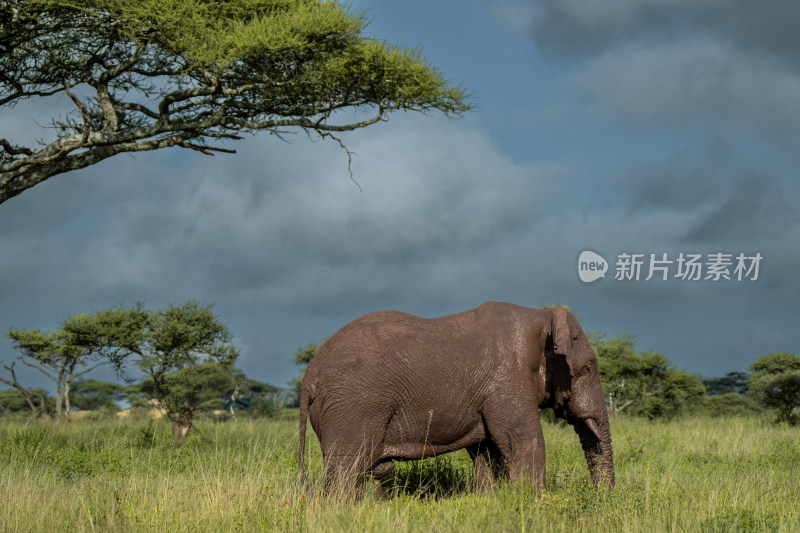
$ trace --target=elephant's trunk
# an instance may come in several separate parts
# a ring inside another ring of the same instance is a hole
[[[612,445],[607,415],[599,424],[592,418],[575,421],[574,428],[580,440],[592,481],[595,485],[602,483],[612,489],[615,485],[615,481]]]

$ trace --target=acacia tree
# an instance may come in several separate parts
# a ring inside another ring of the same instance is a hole
[[[750,376],[744,372],[733,371],[727,373],[725,376],[716,378],[707,378],[702,381],[708,395],[713,396],[727,394],[738,394],[742,395],[748,393],[748,381]]]
[[[247,377],[240,369],[226,368],[214,363],[200,363],[185,366],[178,370],[167,374],[164,379],[169,382],[176,395],[180,397],[182,402],[186,402],[200,410],[217,410],[222,408],[230,411],[235,420],[235,409],[246,409],[251,416],[275,412],[277,409],[276,404],[283,404],[279,400],[280,391],[272,385]],[[151,406],[149,399],[158,397],[152,379],[148,379],[127,388],[127,393],[133,405]],[[253,413],[254,408],[259,413]]]
[[[23,364],[37,370],[56,383],[55,409],[56,421],[60,420],[63,406],[67,421],[71,419],[70,393],[70,385],[73,380],[104,364],[103,360],[87,368],[83,368],[91,361],[93,356],[93,351],[86,347],[75,344],[73,338],[62,328],[49,332],[43,332],[36,329],[24,330],[11,328],[5,336],[13,341],[14,348],[20,351],[23,355],[20,359]]]
[[[4,0],[0,6],[0,111],[27,99],[64,95],[63,101],[72,106],[63,117],[51,120],[56,137],[37,146],[20,146],[12,139],[0,138],[0,203],[57,174],[83,168],[120,153],[144,151],[177,146],[209,154],[235,151],[218,145],[220,141],[240,139],[245,132],[266,131],[279,137],[292,128],[340,141],[334,134],[375,124],[396,110],[427,111],[436,110],[455,116],[469,109],[464,91],[451,85],[416,50],[393,46],[365,35],[367,22],[363,13],[353,12],[335,2],[319,0],[69,0]]]
[[[84,346],[104,356],[114,363],[117,369],[124,370],[124,365],[131,362],[148,376],[150,385],[173,425],[173,435],[180,440],[192,430],[192,419],[199,406],[191,381],[192,372],[178,372],[199,362],[213,362],[228,369],[239,355],[228,329],[213,313],[211,305],[201,305],[193,300],[180,305],[169,304],[164,310],[146,310],[140,302],[130,307],[121,306],[84,316],[84,320],[69,325],[70,332]]]
[[[232,377],[229,370],[217,364],[205,362],[197,364],[189,364],[175,371],[167,373],[163,379],[163,383],[167,384],[173,396],[179,399],[180,405],[187,405],[196,411],[203,410],[219,409],[223,402],[225,392],[231,387]],[[159,397],[159,392],[152,378],[148,378],[138,385],[139,390],[149,397]]]

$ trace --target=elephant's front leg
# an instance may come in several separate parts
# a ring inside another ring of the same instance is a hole
[[[543,488],[545,484],[545,443],[537,407],[533,409],[509,408],[517,402],[506,402],[498,401],[495,408],[490,408],[485,411],[486,424],[491,438],[497,446],[506,464],[506,471],[512,480],[529,480],[538,488]],[[531,400],[532,406],[537,404]]]
[[[512,480],[523,479],[531,480],[537,488],[544,488],[546,471],[545,460],[545,448],[542,430],[537,419],[535,428],[516,436],[511,445],[510,456],[508,460],[509,466],[509,472]]]

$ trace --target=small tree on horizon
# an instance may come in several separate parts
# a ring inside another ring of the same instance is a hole
[[[119,409],[117,402],[125,398],[125,387],[115,382],[101,381],[93,379],[85,379],[81,378],[74,381],[71,388],[72,401],[72,405],[78,409],[90,411],[99,410],[113,410],[115,411]]]
[[[240,354],[227,327],[212,313],[212,305],[202,305],[195,301],[189,301],[180,305],[170,304],[163,310],[146,310],[140,302],[126,308],[122,305],[86,316],[86,320],[72,333],[87,346],[108,358],[121,371],[128,362],[136,365],[151,381],[152,389],[173,425],[173,434],[176,439],[182,439],[192,430],[192,418],[199,407],[196,397],[189,394],[190,384],[185,380],[176,378],[175,373],[198,363],[213,363],[224,368],[230,368]]]
[[[800,355],[783,352],[777,352],[760,357],[750,367],[752,374],[749,383],[751,394],[766,407],[776,410],[783,421],[792,424],[797,422],[800,417]]]
[[[14,347],[24,355],[18,359],[24,364],[39,371],[48,378],[54,381],[56,386],[55,409],[56,422],[60,420],[62,413],[62,407],[67,421],[71,420],[70,388],[72,381],[84,375],[105,363],[106,361],[95,362],[92,366],[85,368],[88,363],[97,358],[92,349],[75,343],[76,339],[69,334],[63,326],[51,332],[44,332],[36,329],[26,330],[12,328],[6,333],[6,337],[12,340]],[[69,322],[69,317],[64,323]]]
[[[703,384],[706,389],[707,394],[713,396],[733,393],[744,394],[748,392],[748,381],[750,376],[745,372],[733,371],[725,374],[725,376],[716,378],[707,378],[703,379]]]

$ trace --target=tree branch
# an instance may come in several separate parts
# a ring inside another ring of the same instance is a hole
[[[325,138],[329,138],[336,142],[340,147],[346,154],[348,159],[348,163],[347,167],[350,179],[358,188],[360,192],[364,192],[363,191],[360,185],[355,179],[351,168],[352,162],[352,156],[355,154],[349,150],[342,140],[331,133],[327,132],[319,132],[320,137]]]
[[[119,126],[119,117],[108,89],[108,84],[102,82],[97,84],[96,89],[98,97],[98,104],[102,110],[105,121],[103,132],[113,132],[118,130]]]
[[[5,151],[7,153],[11,155],[27,155],[29,156],[33,154],[33,151],[27,148],[23,147],[13,146],[5,139],[0,139],[0,145]]]
[[[19,358],[22,362],[24,364],[29,367],[37,369],[53,381],[58,382],[58,378],[52,375],[42,367],[36,364],[27,362],[24,358]]]
[[[84,125],[82,135],[78,140],[70,141],[73,136],[60,140],[46,148],[42,151],[27,158],[18,160],[11,164],[9,169],[3,171],[14,170],[23,166],[45,165],[61,159],[69,153],[79,148],[86,146],[91,132],[91,115],[85,105],[70,91],[71,77],[65,83],[65,92],[72,100],[81,112]],[[61,145],[53,155],[45,155],[56,145]]]
[[[69,382],[76,378],[77,378],[105,364],[105,362],[101,362],[97,364],[84,370],[77,373],[72,373],[67,377],[66,381]]]
[[[37,91],[27,91],[19,90],[3,98],[0,98],[0,107],[10,102],[30,97],[45,97],[54,95],[61,91],[60,87],[51,90]]]
[[[12,378],[11,382],[1,377],[0,376],[0,381],[19,390],[25,398],[26,402],[33,412],[36,413],[36,408],[28,394],[34,394],[39,397],[43,408],[44,403],[44,399],[41,395],[37,394],[30,390],[26,389],[18,383],[14,369],[15,361],[10,365],[12,366],[3,365],[3,367],[10,371]]]
[[[194,150],[202,153],[205,155],[214,156],[214,151],[219,152],[231,154],[235,154],[236,150],[209,146],[203,145],[199,145],[187,142],[177,143],[177,146]]]

